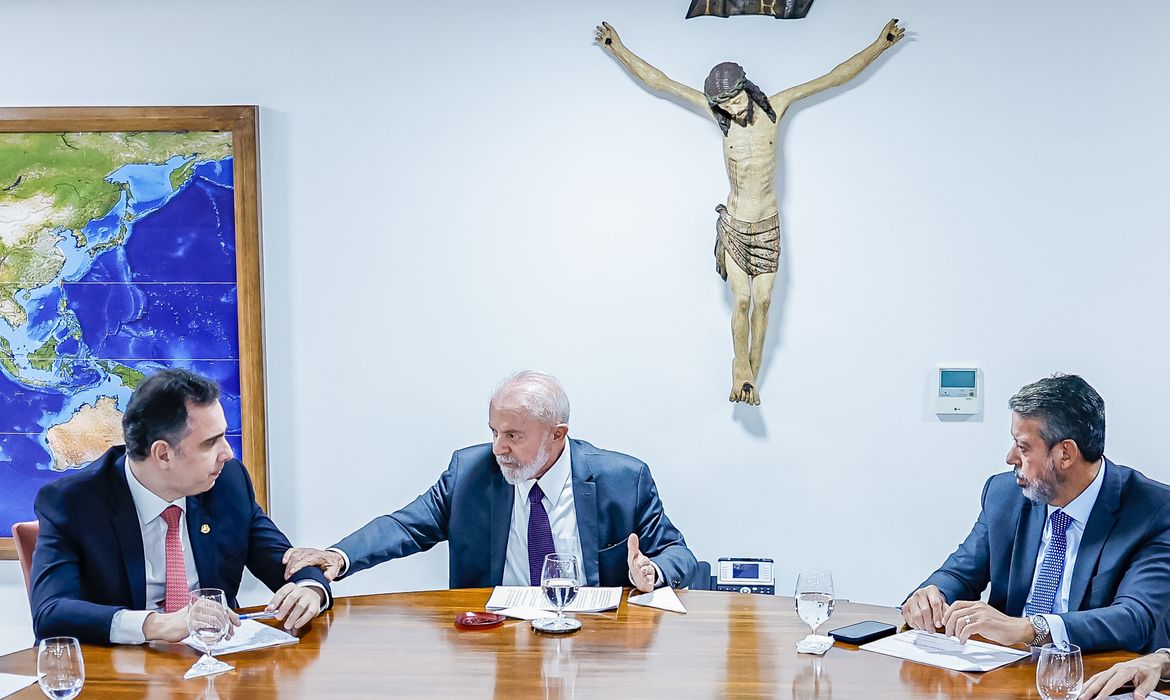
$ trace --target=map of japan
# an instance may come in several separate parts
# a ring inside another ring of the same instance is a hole
[[[149,374],[165,367],[184,367],[216,379],[222,387],[230,443],[241,455],[240,365],[236,272],[232,135],[228,132],[96,132],[92,133],[0,133],[0,537],[9,537],[12,523],[32,519],[33,497],[42,484],[89,463],[121,439],[120,417],[132,390]]]

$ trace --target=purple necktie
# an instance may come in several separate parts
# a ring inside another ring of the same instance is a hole
[[[530,509],[528,524],[528,554],[530,574],[530,585],[537,586],[541,585],[541,575],[545,555],[555,553],[555,548],[549,519],[541,500],[544,494],[539,485],[535,483],[529,493]]]
[[[1029,603],[1025,607],[1025,615],[1053,613],[1063,574],[1067,544],[1066,533],[1073,519],[1060,509],[1053,511],[1050,519],[1051,523],[1050,537],[1039,572],[1037,576]]]

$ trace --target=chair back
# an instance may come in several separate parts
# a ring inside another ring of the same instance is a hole
[[[16,522],[12,528],[18,558],[22,568],[27,590],[31,596],[30,574],[33,555],[39,533],[39,521]]]

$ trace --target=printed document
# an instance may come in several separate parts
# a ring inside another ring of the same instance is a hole
[[[240,626],[236,628],[231,639],[222,641],[211,648],[216,656],[299,642],[297,638],[280,629],[269,626],[253,620],[242,620]],[[183,643],[198,651],[205,651],[203,645],[192,636],[188,636]]]
[[[534,608],[542,610],[555,610],[555,606],[550,604],[539,586],[497,586],[493,591],[486,606],[487,610],[494,611],[515,608]],[[580,587],[577,595],[573,602],[563,609],[567,612],[600,612],[617,608],[621,599],[622,587]]]
[[[1030,656],[1030,652],[977,641],[969,641],[961,645],[956,638],[937,633],[912,630],[862,645],[860,649],[879,653],[927,665],[965,672],[983,672],[992,670]]]

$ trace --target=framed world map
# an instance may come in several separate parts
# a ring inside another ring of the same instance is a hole
[[[166,367],[183,367],[218,380],[228,423],[227,439],[252,474],[259,503],[268,507],[261,304],[256,107],[222,107],[0,108],[0,558],[13,558],[12,523],[33,519],[33,501],[41,485],[88,465],[112,445],[122,443],[120,418],[132,391],[147,375]]]

